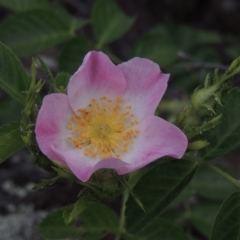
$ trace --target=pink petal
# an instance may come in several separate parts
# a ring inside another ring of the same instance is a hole
[[[69,104],[67,95],[59,93],[53,93],[44,97],[42,105],[37,118],[35,131],[38,144],[42,152],[49,158],[60,162],[66,166],[65,160],[57,155],[52,149],[52,145],[56,144],[58,145],[66,141],[68,134],[69,136],[69,131],[67,128],[67,123],[70,117],[73,113]]]
[[[98,98],[103,96],[114,97],[121,96],[125,89],[126,85],[126,81],[122,73],[111,61],[104,53],[92,51],[87,54],[84,59],[83,63],[75,74],[71,78],[68,87],[68,94],[70,103],[72,107],[75,111],[80,108],[83,108],[87,106],[92,98]]]
[[[68,150],[56,149],[54,146],[53,149],[60,157],[61,158],[65,159],[66,164],[76,177],[77,177],[83,182],[84,182],[88,181],[92,174],[99,169],[103,168],[112,169],[117,169],[122,168],[129,164],[122,161],[121,160],[114,158],[105,159],[99,160],[101,159],[95,159],[85,156],[84,155],[82,150],[76,149]]]
[[[127,62],[118,65],[118,67],[123,73],[126,79],[127,87],[126,85],[126,90],[123,96],[124,100],[130,103],[139,118],[139,120],[148,115],[153,115],[162,97],[165,92],[167,87],[167,83],[170,75],[162,73],[158,65],[152,61],[142,58],[137,57],[132,59]]]
[[[176,158],[181,158],[185,152],[188,144],[188,141],[184,133],[178,128],[174,125],[158,117],[154,116],[149,116],[140,124],[139,129],[139,136],[134,143],[132,148],[130,152],[123,157],[124,161],[131,164],[117,170],[118,174],[123,174],[131,172],[140,168],[164,156],[170,156]]]

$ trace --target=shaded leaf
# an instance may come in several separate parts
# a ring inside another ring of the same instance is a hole
[[[43,220],[39,226],[39,230],[42,236],[50,240],[53,239],[61,239],[77,237],[81,239],[81,237],[86,240],[93,240],[98,239],[103,236],[110,232],[118,232],[119,220],[117,216],[111,209],[104,205],[94,203],[89,206],[86,210],[82,212],[81,217],[81,225],[77,227],[73,225],[66,225],[63,219],[64,209],[58,210],[50,214]]]
[[[125,240],[157,240],[161,239],[166,240],[186,240],[188,239],[184,232],[178,228],[173,224],[171,222],[160,219],[155,219],[155,220],[148,225],[147,225],[145,229],[140,232],[136,235],[125,234]]]
[[[134,22],[135,18],[131,18],[125,15],[122,11],[117,4],[115,0],[97,0],[93,8],[92,17],[92,19],[93,31],[98,41],[98,47],[100,48],[104,45],[117,39],[130,29]]]
[[[25,71],[20,61],[10,49],[0,42],[0,87],[14,99],[20,101],[18,102],[24,103],[25,96],[22,93],[22,91],[25,91],[29,88],[30,84],[30,79],[29,77]]]
[[[212,31],[208,31],[197,29],[192,28],[185,25],[183,25],[178,28],[176,37],[177,41],[176,42],[179,47],[182,51],[189,51],[197,46],[209,43],[219,43],[221,40],[221,36],[216,32]]]
[[[239,240],[240,238],[240,192],[238,191],[229,196],[224,202],[221,207],[217,215],[211,234],[210,240]]]
[[[50,6],[48,1],[46,0],[40,0],[42,1],[36,0],[0,0],[0,6],[2,6],[11,10],[16,11],[24,11],[32,9],[48,9]]]
[[[134,200],[130,197],[126,204],[126,220],[127,230],[131,233],[136,233],[140,231],[148,224],[153,221],[156,217],[160,215],[165,208],[177,197],[182,190],[188,183],[191,179],[195,172],[197,168],[197,164],[186,160],[173,160],[171,161],[162,163],[155,167],[144,175],[139,181],[136,185],[133,190],[139,198],[147,212],[143,212],[141,208],[136,204]]]
[[[8,124],[1,127],[0,130],[0,163],[7,159],[9,157],[16,152],[25,146],[24,142],[22,141],[20,127],[20,123],[18,122],[15,122]]]
[[[85,228],[90,230],[93,231],[101,231],[106,230],[110,232],[118,232],[119,223],[119,219],[116,213],[108,207],[104,205],[96,203],[92,204],[84,211],[82,215],[84,226]]]
[[[62,42],[69,38],[73,36],[73,34],[70,30],[70,26],[57,15],[53,13],[55,12],[44,10],[29,10],[31,11],[21,12],[16,14],[6,19],[0,27],[0,40],[7,45],[19,56],[25,56],[42,51]]]
[[[173,207],[163,212],[163,214],[161,214],[160,219],[162,219],[168,221],[169,221],[174,224],[178,227],[182,229],[184,226],[186,222],[186,218],[187,220],[188,218],[187,214],[189,213],[184,212],[184,209],[180,209],[180,208]]]
[[[46,217],[44,218],[38,227],[40,234],[45,238],[49,240],[59,240],[69,238],[80,237],[83,232],[83,230],[79,228],[76,228],[66,225],[63,219],[63,209],[60,209],[56,211],[51,213]]]
[[[9,97],[7,97],[0,101],[0,126],[6,124],[10,122],[16,121],[20,121],[21,117],[22,105],[20,102],[16,101],[13,99]]]
[[[131,54],[132,57],[136,56],[143,57],[150,59],[155,62],[157,62],[160,66],[161,67],[166,67],[174,63],[177,59],[178,58],[177,53],[177,48],[172,38],[166,29],[166,28],[162,27],[158,27],[147,33],[145,34],[137,40],[133,47]]]
[[[63,48],[59,58],[59,67],[60,71],[63,71],[72,74],[77,70],[82,63],[84,56],[92,49],[92,45],[90,41],[87,38],[83,37],[77,37],[67,42]]]
[[[208,237],[209,237],[211,232],[212,226],[216,217],[218,211],[221,204],[220,202],[203,202],[199,203],[193,207],[191,217],[191,221],[195,227],[197,229],[203,234]]]
[[[196,41],[200,44],[213,43],[217,44],[215,43],[220,43],[222,39],[222,37],[218,32],[214,31],[208,31],[196,29],[194,30],[197,32],[197,36]]]
[[[80,19],[72,16],[67,10],[68,9],[64,8],[65,7],[57,3],[52,3],[51,10],[60,17],[63,21],[67,22],[70,27],[70,29],[75,30],[79,29],[86,25],[86,24],[90,23],[90,20]]]

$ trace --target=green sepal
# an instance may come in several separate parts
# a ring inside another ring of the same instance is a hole
[[[41,80],[37,82],[36,79],[36,64],[34,59],[32,59],[31,74],[31,81],[30,86],[26,94],[25,106],[22,112],[22,118],[21,122],[22,136],[23,141],[24,141],[29,149],[32,156],[32,160],[39,166],[47,170],[52,170],[51,166],[53,165],[51,161],[45,156],[40,151],[36,142],[34,130],[36,120],[38,112],[38,109],[37,104],[40,100],[39,99],[39,94],[44,84]]]
[[[204,84],[204,88],[199,89],[199,86],[194,92],[191,98],[191,105],[194,111],[195,111],[201,116],[211,116],[216,114],[215,111],[215,107],[216,103],[221,106],[222,105],[220,97],[223,91],[227,89],[227,84],[225,84],[225,82],[235,75],[240,72],[240,57],[236,59],[235,59],[229,67],[227,71],[222,76],[218,76],[218,69],[215,69],[214,74],[212,81],[212,86],[211,83],[210,75],[208,74],[205,80]]]
[[[35,187],[34,185],[33,190],[39,190],[45,187],[51,186],[55,184],[60,178],[60,176],[56,176],[58,177],[55,177],[51,179],[44,179],[39,183],[35,184]]]
[[[213,118],[207,122],[204,123],[200,126],[185,126],[183,130],[184,132],[187,136],[189,140],[195,137],[196,136],[201,135],[205,132],[210,130],[216,127],[221,121],[222,114],[221,116],[221,114]]]
[[[222,84],[217,83],[209,87],[200,89],[199,90],[197,89],[193,94],[191,98],[191,104],[194,110],[201,115],[203,114],[210,115],[214,114],[213,105],[214,107],[214,101],[209,102],[216,92],[220,89],[221,85]],[[202,110],[206,110],[204,111]],[[206,111],[207,110],[207,113]],[[210,114],[207,114],[208,113]]]
[[[76,181],[77,180],[76,178],[69,169],[64,166],[63,166],[57,165],[59,166],[52,166],[52,168],[60,177],[65,178],[72,181]],[[55,161],[54,163],[56,163]]]
[[[207,75],[204,81],[204,88],[210,87],[211,83],[211,79],[210,74],[207,74]]]
[[[40,57],[39,55],[38,58],[38,59],[42,68],[42,69],[46,75],[51,84],[51,87],[50,92],[59,92],[59,91],[56,85],[55,80],[51,72],[51,71],[45,63]]]
[[[201,149],[209,145],[209,144],[210,143],[205,140],[199,140],[191,142],[188,144],[188,149],[194,151]]]
[[[221,82],[224,82],[235,75],[240,72],[240,56],[232,62],[228,69],[225,73],[220,79]]]

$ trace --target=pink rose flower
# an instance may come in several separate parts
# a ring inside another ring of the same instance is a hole
[[[71,170],[74,175],[85,183],[96,170],[103,168],[115,169],[118,174],[125,174],[143,167],[159,158],[166,156],[181,158],[187,147],[187,139],[183,132],[174,125],[154,115],[156,109],[167,87],[167,83],[170,75],[162,73],[158,65],[149,60],[137,57],[116,66],[110,60],[104,53],[92,51],[85,56],[83,63],[77,71],[71,78],[67,89],[68,95],[60,93],[55,93],[45,96],[37,118],[35,131],[37,141],[41,150],[48,158],[65,166]]]

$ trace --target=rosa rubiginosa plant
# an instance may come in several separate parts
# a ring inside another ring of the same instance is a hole
[[[81,189],[75,202],[50,213],[39,225],[40,234],[47,239],[65,239],[69,238],[102,239],[107,235],[115,239],[159,239],[159,235],[164,239],[187,239],[187,233],[177,227],[164,217],[172,202],[179,201],[177,197],[195,182],[195,176],[199,176],[201,167],[206,167],[228,181],[234,191],[240,187],[239,181],[228,172],[209,161],[221,156],[240,145],[240,92],[232,77],[240,72],[240,58],[235,59],[225,73],[219,73],[218,69],[207,75],[203,86],[199,87],[192,93],[189,102],[179,114],[174,125],[153,114],[167,87],[169,75],[162,72],[158,65],[150,60],[136,57],[126,62],[115,65],[102,51],[92,51],[88,52],[77,72],[71,76],[65,73],[59,73],[55,78],[41,57],[32,60],[31,77],[27,75],[19,60],[11,50],[3,44],[0,44],[0,58],[3,63],[0,73],[0,86],[7,93],[22,104],[22,121],[7,124],[0,128],[1,151],[0,156],[1,163],[19,149],[26,147],[30,150],[34,163],[40,167],[55,174],[52,179],[44,179],[33,188],[37,190],[67,181],[80,185]],[[235,191],[223,202],[216,216],[210,235],[211,240],[219,239],[223,236],[238,234],[240,222],[239,191]],[[48,93],[43,95],[42,91],[45,81],[36,80],[36,64],[42,68],[50,85]],[[120,210],[116,213],[108,204],[116,199],[122,199]],[[235,225],[223,230],[222,226],[234,218]],[[186,218],[190,218],[189,213]]]

